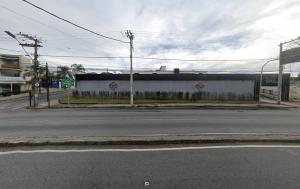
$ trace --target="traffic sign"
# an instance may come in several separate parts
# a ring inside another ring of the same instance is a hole
[[[74,86],[74,80],[69,78],[65,78],[67,79],[62,80],[62,87],[67,88],[71,88],[69,87]]]

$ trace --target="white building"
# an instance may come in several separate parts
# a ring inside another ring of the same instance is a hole
[[[23,77],[26,72],[26,71],[30,70],[31,62],[31,60],[25,56],[13,55],[0,54],[0,95],[6,95],[15,94],[28,91],[29,86],[29,82],[27,82],[31,79],[27,77]]]

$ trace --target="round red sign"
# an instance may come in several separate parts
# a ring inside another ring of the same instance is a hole
[[[196,87],[194,88],[201,89],[205,87],[205,84],[202,82],[201,81],[197,82],[198,83],[194,86]]]
[[[116,90],[114,89],[118,88],[118,86],[117,82],[113,81],[109,84],[109,86],[112,90]]]

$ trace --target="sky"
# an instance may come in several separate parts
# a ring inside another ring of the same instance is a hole
[[[126,41],[125,31],[129,29],[135,34],[134,45],[134,57],[154,57],[166,59],[209,59],[213,60],[234,59],[264,59],[278,57],[280,43],[300,36],[300,0],[168,0],[28,0],[33,3],[68,20],[102,34]],[[129,58],[108,59],[47,57],[42,55],[77,56],[124,56],[129,57],[129,45],[102,38],[61,21],[27,4],[21,0],[0,0],[0,28],[3,32],[7,30],[15,34],[20,32],[35,35],[41,39],[43,47],[39,48],[40,62],[48,62],[53,66],[60,65],[83,64],[85,68],[120,70],[129,68]],[[164,64],[168,69],[179,68],[183,70],[201,70],[215,72],[221,71],[238,72],[253,72],[258,71],[265,60],[229,61],[203,61],[199,62],[183,61],[134,59],[134,69],[141,70],[157,69]],[[0,48],[22,51],[15,40],[0,31]],[[286,65],[286,71],[292,70],[299,73],[300,64]],[[276,71],[279,63],[275,62],[266,67],[268,71]],[[18,52],[0,50],[0,53],[21,54]],[[31,48],[26,49],[32,53]]]

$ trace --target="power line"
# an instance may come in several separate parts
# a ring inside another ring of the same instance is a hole
[[[111,37],[101,34],[86,28],[72,22],[59,16],[44,9],[26,0],[22,0],[26,3],[42,11],[59,19],[72,25],[76,27],[84,30],[99,36],[104,38],[116,41],[123,43],[129,43],[129,42],[121,40]]]
[[[220,61],[225,62],[232,62],[255,61],[263,61],[268,60],[273,58],[252,59],[184,59],[166,58],[148,57],[132,57],[135,59],[155,60],[170,61],[185,61],[190,62],[204,62],[211,61],[216,62]],[[125,59],[130,57],[124,56],[81,56],[63,55],[57,55],[45,54],[41,54],[38,56],[45,57],[64,58],[77,58],[96,59]],[[12,50],[13,49],[0,48],[0,49],[10,51],[23,53],[22,51]]]
[[[47,57],[62,58],[80,58],[95,59],[119,59],[128,58],[130,57],[124,56],[79,56],[63,55],[52,55],[46,54],[42,54],[38,56]]]
[[[48,24],[46,24],[36,19],[25,15],[17,12],[13,10],[2,5],[0,5],[0,9],[1,8],[11,13],[12,13],[17,16],[27,19],[31,21],[39,24],[49,28],[53,30],[57,31],[67,36],[70,36],[67,38],[61,38],[64,40],[71,40],[72,38],[75,39],[79,40],[88,39],[95,39],[95,35],[94,37],[84,37],[86,38],[74,36],[72,33],[68,33],[62,30],[58,29],[58,28]],[[2,38],[3,40],[0,39],[0,42],[1,41],[12,41],[12,39],[6,38]],[[56,41],[60,39],[55,39]],[[1,38],[2,35],[0,35],[0,38]]]
[[[38,20],[33,18],[17,12],[2,5],[0,5],[0,8],[4,9],[14,14],[23,18],[25,18],[32,21],[42,25],[50,28],[60,32],[62,33],[66,33],[65,32],[55,27],[44,23]]]
[[[267,60],[272,58],[255,59],[185,59],[169,58],[163,58],[147,57],[134,57],[135,59],[139,59],[154,60],[171,61],[176,61],[193,62],[200,62],[204,61],[202,62],[212,61],[216,62],[218,61],[227,62],[231,62],[238,61],[236,62],[249,61],[262,61]]]
[[[204,61],[202,62],[212,61],[216,62],[218,61],[227,62],[225,61],[231,62],[238,61],[236,62],[251,61],[263,61],[271,59],[271,58],[253,59],[184,59],[170,58],[166,58],[148,57],[132,57],[135,59],[155,60],[170,61],[174,61],[199,62]],[[65,58],[78,58],[97,59],[117,59],[128,58],[130,57],[124,56],[81,56],[63,55],[56,55],[44,54],[39,55],[45,57]]]

